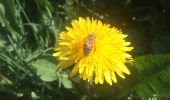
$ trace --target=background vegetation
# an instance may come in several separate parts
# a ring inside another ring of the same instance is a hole
[[[0,0],[0,100],[166,100],[170,99],[170,31],[170,0]],[[71,78],[68,76],[69,70],[62,70],[57,67],[57,59],[51,56],[55,42],[60,31],[63,30],[65,25],[70,25],[71,20],[80,17],[78,16],[87,17],[87,16],[102,20],[104,23],[108,23],[120,29],[129,36],[127,40],[132,42],[132,45],[135,49],[131,52],[134,58],[134,62],[128,65],[133,75],[127,76],[126,80],[118,79],[118,83],[111,86],[107,84],[101,85],[95,85],[87,83],[77,77]]]

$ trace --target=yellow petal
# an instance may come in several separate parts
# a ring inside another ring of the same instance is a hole
[[[54,57],[60,56],[61,52],[55,52],[57,53],[53,53],[52,56],[56,56]]]
[[[110,73],[107,69],[104,71],[104,75],[107,82],[111,85],[112,85],[112,81],[111,78]]]
[[[113,81],[113,82],[117,83],[117,80],[114,72],[112,72],[111,77]]]
[[[126,74],[130,75],[130,72],[128,68],[123,64],[119,64],[118,67],[121,71],[126,73]]]
[[[65,68],[69,67],[70,65],[74,64],[74,61],[70,60],[68,61],[61,61],[59,62],[59,66],[64,69]]]
[[[123,74],[121,70],[117,69],[115,70],[118,75],[122,78],[125,79],[125,76]]]
[[[70,73],[70,75],[71,77],[75,75],[75,73],[76,75],[79,70],[79,63],[77,63],[74,67]]]

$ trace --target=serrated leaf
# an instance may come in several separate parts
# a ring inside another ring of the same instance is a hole
[[[45,57],[40,58],[32,64],[37,70],[37,73],[43,81],[50,82],[55,81],[57,79],[56,72],[57,68],[58,68],[56,64],[51,61],[55,60],[56,59],[50,56],[47,56]]]
[[[163,54],[161,55],[150,55],[139,57],[135,59],[132,65],[139,71],[141,79],[133,86],[133,88],[140,97],[142,100],[146,100],[146,98],[148,98],[154,94],[160,91],[163,87],[167,85],[170,79],[170,74],[169,76],[170,70],[170,54]]]

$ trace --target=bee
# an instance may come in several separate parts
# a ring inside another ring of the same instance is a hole
[[[84,40],[83,48],[83,52],[85,56],[89,55],[89,54],[92,50],[94,47],[94,42],[96,38],[96,34],[95,33],[91,33],[89,34],[88,34],[86,38]]]

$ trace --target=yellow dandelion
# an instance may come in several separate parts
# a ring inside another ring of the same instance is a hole
[[[117,83],[116,75],[117,75],[124,79],[125,77],[124,73],[128,74],[129,76],[130,72],[128,69],[125,65],[126,61],[132,60],[132,58],[130,54],[129,54],[125,52],[130,51],[134,48],[132,47],[126,47],[131,44],[129,43],[131,42],[127,42],[123,39],[128,36],[124,34],[123,35],[121,31],[114,27],[110,27],[110,25],[104,24],[103,25],[101,21],[87,18],[86,19],[82,18],[77,19],[79,20],[74,20],[72,23],[72,27],[66,27],[66,31],[64,31],[59,34],[59,38],[56,44],[55,53],[52,55],[59,58],[59,66],[63,68],[66,68],[73,64],[74,66],[70,74],[72,76],[73,76],[78,73],[79,73],[81,78],[84,80],[88,80],[88,82],[94,79],[95,80],[95,84],[103,84],[106,79],[106,82],[112,85],[112,82]]]

